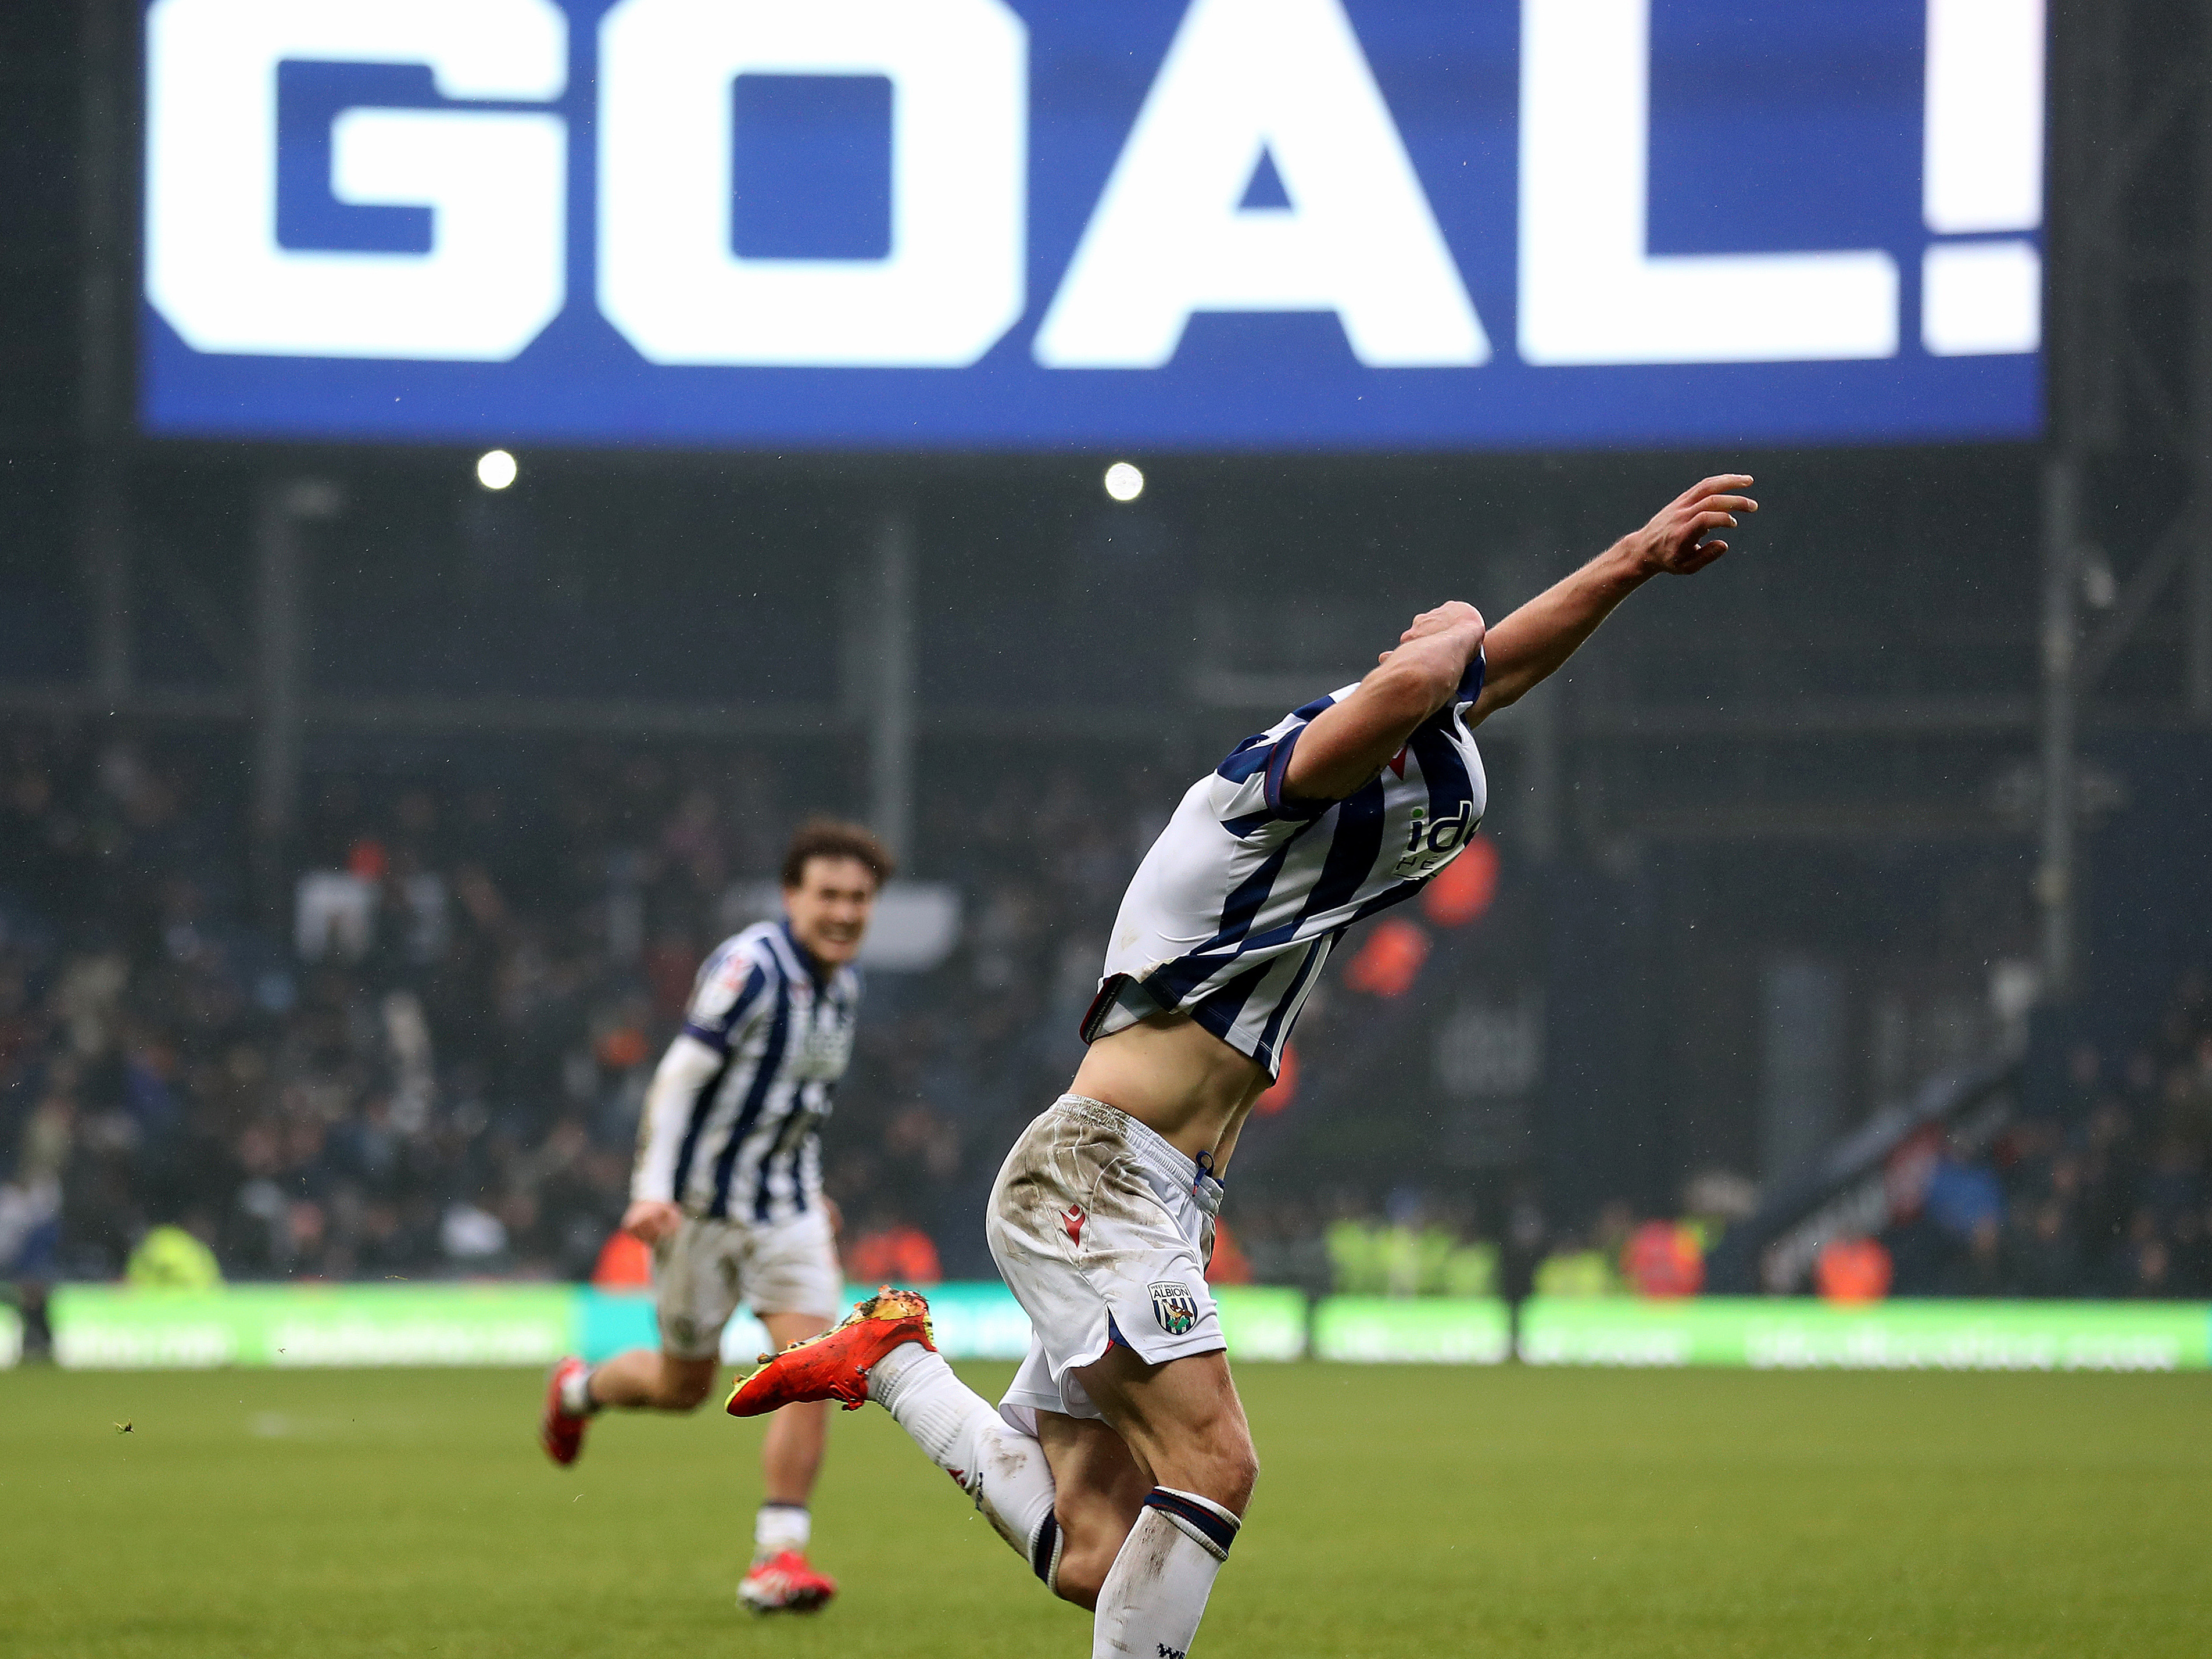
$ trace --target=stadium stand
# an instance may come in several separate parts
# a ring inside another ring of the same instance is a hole
[[[799,799],[772,756],[560,746],[495,771],[431,765],[385,781],[333,770],[314,787],[292,915],[251,926],[228,757],[219,749],[21,725],[0,741],[0,1279],[118,1277],[150,1229],[170,1224],[207,1243],[229,1277],[589,1276],[623,1203],[636,1106],[700,958],[766,870]],[[1127,869],[1168,805],[1149,774],[1119,780],[1105,810],[1097,783],[1065,771],[1032,813],[939,801],[945,868],[963,890],[969,921],[957,951],[930,973],[878,976],[861,1061],[830,1139],[829,1178],[866,1264],[939,1257],[948,1277],[989,1272],[969,1221],[1007,1137],[1065,1075],[1096,950]],[[1919,1188],[1879,1231],[1899,1294],[2187,1297],[2212,1293],[2204,1168],[2212,1138],[2212,991],[2185,975],[2139,1047],[2110,1056],[2084,1043],[2066,1057],[2064,1085],[1985,1137],[1923,1139],[1905,1176]],[[1449,1182],[1298,1184],[1261,1156],[1234,1236],[1254,1277],[1322,1291],[1469,1294],[1499,1287],[1505,1201],[1479,1206]],[[1612,1291],[1636,1279],[1635,1213],[1619,1201],[1509,1243],[1549,1292]],[[1350,996],[1403,991],[1423,963],[1352,957],[1337,969]],[[1347,1083],[1342,1066],[1308,1068],[1308,1111]],[[1687,1231],[1709,1247],[1729,1218],[1709,1214]]]

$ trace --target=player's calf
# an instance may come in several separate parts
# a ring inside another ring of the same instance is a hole
[[[1059,1559],[1049,1585],[1059,1597],[1089,1611],[1096,1608],[1101,1590],[1125,1540],[1143,1512],[1145,1500],[1153,1486],[1153,1477],[1139,1465],[1121,1437],[1103,1422],[1041,1410],[1036,1415],[1036,1432],[1054,1480]]]
[[[713,1356],[695,1358],[649,1349],[635,1349],[617,1355],[592,1370],[586,1385],[591,1408],[650,1409],[682,1413],[696,1409],[713,1390],[720,1362]]]

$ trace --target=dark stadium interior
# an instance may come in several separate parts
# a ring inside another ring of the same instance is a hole
[[[447,455],[313,466],[345,492],[338,516],[313,528],[300,811],[272,912],[255,885],[246,706],[257,464],[161,454],[143,463],[130,649],[142,714],[35,708],[90,672],[86,585],[16,537],[9,687],[9,1127],[17,1158],[66,1158],[65,1271],[113,1273],[145,1224],[178,1219],[216,1238],[232,1272],[364,1273],[440,1262],[439,1218],[462,1204],[501,1219],[505,1264],[580,1274],[620,1212],[637,1099],[732,883],[765,879],[797,816],[866,811],[864,689],[871,501],[905,506],[918,529],[916,875],[959,884],[969,923],[962,951],[928,975],[878,976],[863,1056],[830,1136],[830,1182],[856,1215],[919,1222],[955,1273],[989,1271],[972,1218],[1002,1146],[1064,1074],[1120,883],[1184,783],[1292,696],[1348,679],[1416,607],[1461,593],[1495,611],[1606,538],[1706,457],[1157,466],[1143,507],[1113,507],[1074,466],[979,465],[956,489],[682,457],[544,466],[545,482],[491,498]],[[1326,1006],[1308,1036],[1307,1095],[1254,1133],[1238,1191],[1260,1241],[1411,1202],[1486,1234],[1529,1180],[1555,1230],[1586,1233],[1607,1200],[1668,1215],[1700,1171],[1761,1176],[1762,969],[1805,963],[1841,1018],[1831,1132],[1997,1040],[1990,964],[2033,957],[2033,814],[2017,800],[2034,753],[2033,465],[1996,451],[1754,457],[1767,512],[1728,562],[1623,613],[1566,678],[1552,799],[1534,801],[1524,708],[1487,745],[1504,902],[1461,949],[1544,1000],[1543,1063],[1520,1100],[1451,1101],[1401,1054],[1336,1046]],[[2143,896],[2191,894],[2200,739],[2116,714],[2096,843],[2166,850],[2093,902],[2092,974],[2127,988],[2094,1026],[2113,1094],[2066,1103],[2063,1155],[2037,1129],[2007,1173],[2024,1236],[2057,1167],[2085,1288],[2135,1289],[2136,1213],[2109,1184],[2135,1182],[2174,1244],[2173,1293],[2201,1274],[2201,1113],[2165,1106],[2193,1031],[2142,1018],[2179,986],[2198,927]],[[294,876],[348,866],[382,872],[384,914],[360,963],[301,963],[287,945]],[[391,994],[422,1008],[434,1056],[424,1103],[397,1108]],[[551,697],[581,730],[503,730],[481,711]],[[702,735],[621,730],[647,704],[701,712]],[[788,715],[791,734],[717,738],[715,711]],[[1924,1289],[1967,1273],[1972,1225],[1918,1273]],[[344,713],[349,700],[407,702],[386,731]],[[19,527],[50,494],[12,468]]]
[[[1924,1217],[1893,1238],[1900,1292],[2211,1296],[2212,965],[2212,597],[2140,585],[2203,478],[2207,357],[2192,320],[2208,150],[2151,116],[2160,58],[2201,47],[2180,3],[2133,5],[2119,95],[2057,104],[2062,133],[2142,102],[2128,172],[2058,182],[2134,262],[2108,281],[2089,229],[2063,252],[2076,343],[2050,356],[2056,425],[2081,458],[2084,639],[2112,640],[2081,707],[2075,983],[2029,1012],[2042,945],[2045,453],[2028,446],[1341,459],[1148,455],[1141,502],[1107,501],[1096,456],[913,459],[520,451],[520,485],[488,494],[454,449],[156,443],[131,435],[131,156],[126,8],[12,7],[0,21],[0,72],[15,118],[0,164],[0,1178],[59,1180],[63,1210],[17,1276],[112,1276],[148,1224],[174,1220],[210,1241],[234,1276],[588,1272],[622,1208],[637,1104],[696,963],[804,815],[873,811],[886,525],[910,535],[911,874],[959,889],[963,936],[938,968],[874,976],[860,1064],[827,1136],[830,1183],[856,1228],[921,1225],[953,1278],[990,1274],[975,1218],[1010,1136],[1064,1082],[1120,886],[1187,781],[1297,700],[1355,677],[1417,608],[1462,596],[1496,617],[1709,471],[1752,471],[1764,510],[1719,568],[1642,594],[1554,685],[1484,731],[1498,891],[1476,920],[1423,934],[1431,963],[1402,994],[1332,982],[1310,1027],[1299,1090],[1247,1140],[1231,1215],[1261,1272],[1326,1286],[1329,1222],[1433,1224],[1522,1250],[1618,1244],[1625,1219],[1694,1213],[1698,1176],[1742,1196],[1941,1073],[2025,1040],[2021,1109],[1999,1137],[1946,1158]],[[348,868],[375,889],[375,924],[357,959],[295,949],[300,877]],[[271,706],[270,606],[297,632],[299,677]],[[270,596],[271,540],[287,540],[296,603]],[[1454,1093],[1445,1047],[1489,1043]]]

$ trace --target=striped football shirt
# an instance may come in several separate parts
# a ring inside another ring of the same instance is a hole
[[[1452,701],[1428,719],[1371,781],[1340,802],[1304,802],[1285,795],[1283,781],[1299,737],[1318,715],[1357,689],[1350,685],[1299,708],[1268,730],[1243,740],[1212,773],[1192,786],[1130,883],[1114,927],[1099,990],[1082,1029],[1086,1042],[1124,1028],[1149,1014],[1177,1010],[1276,1074],[1284,1044],[1333,947],[1352,924],[1412,896],[1466,846],[1485,814],[1487,786],[1476,745],[1463,717],[1480,692],[1485,663],[1478,652]]]
[[[820,1206],[819,1125],[831,1109],[833,1091],[848,1065],[861,987],[856,969],[842,966],[819,978],[785,922],[762,922],[722,943],[699,969],[684,1030],[720,1059],[678,1113],[647,1114],[634,1195],[670,1199],[696,1217],[774,1223]]]

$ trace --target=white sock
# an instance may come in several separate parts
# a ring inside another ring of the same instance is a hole
[[[589,1416],[596,1413],[601,1407],[590,1395],[589,1386],[592,1370],[586,1367],[573,1372],[562,1380],[560,1392],[562,1410],[571,1416]]]
[[[928,1456],[958,1483],[992,1525],[1048,1587],[1053,1586],[1059,1560],[1060,1533],[1053,1510],[1055,1486],[1040,1442],[1010,1427],[990,1404],[962,1383],[941,1356],[915,1343],[904,1343],[885,1356],[869,1373],[869,1397],[884,1407]]]
[[[755,1562],[764,1562],[787,1551],[805,1552],[811,1540],[811,1511],[802,1504],[764,1503],[757,1513]]]
[[[1241,1525],[1231,1511],[1195,1493],[1157,1486],[1115,1559],[1099,1594],[1094,1625],[1093,1659],[1186,1659],[1218,1572]]]

